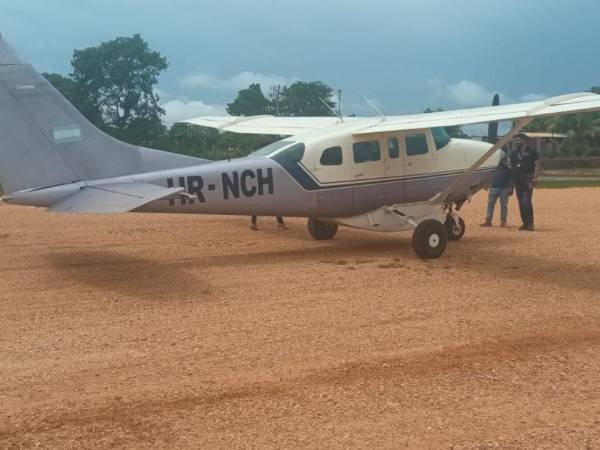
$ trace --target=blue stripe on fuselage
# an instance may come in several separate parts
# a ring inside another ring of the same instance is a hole
[[[279,159],[275,155],[272,159],[282,166],[295,181],[305,190],[310,191],[362,186],[401,181],[409,181],[425,179],[434,179],[443,177],[459,175],[467,171],[465,170],[460,170],[440,172],[408,176],[379,178],[361,181],[335,182],[326,183],[318,182],[312,175],[305,166],[298,162],[292,162],[283,158]],[[492,172],[495,167],[489,167],[474,171],[473,174]]]

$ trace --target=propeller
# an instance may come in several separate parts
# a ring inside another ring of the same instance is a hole
[[[498,141],[498,122],[490,122],[488,125],[488,133],[487,142],[494,144]],[[493,99],[492,106],[498,106],[500,103],[500,98],[498,94],[495,94]]]

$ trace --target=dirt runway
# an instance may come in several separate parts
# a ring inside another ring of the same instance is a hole
[[[486,196],[480,193],[464,211],[468,229],[464,242],[451,244],[443,257],[434,261],[416,260],[407,233],[383,235],[342,228],[333,241],[315,242],[308,236],[304,220],[289,219],[290,230],[279,231],[273,218],[259,218],[260,232],[251,232],[245,217],[149,215],[87,216],[57,215],[34,209],[0,205],[0,448],[269,448],[582,448],[600,448],[600,189],[536,190],[537,233],[525,233],[512,229],[479,229]],[[510,222],[518,222],[513,197]]]

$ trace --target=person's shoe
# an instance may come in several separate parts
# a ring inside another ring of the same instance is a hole
[[[534,231],[534,227],[533,225],[529,225],[527,228],[527,231]]]
[[[492,225],[491,220],[487,220],[487,218],[481,225],[480,223],[480,227],[491,227]]]
[[[502,221],[500,226],[503,228],[507,228],[508,226],[506,221]]]
[[[282,224],[278,224],[278,228],[281,229],[286,230],[288,229],[288,225],[284,223],[280,223]]]
[[[250,224],[250,229],[254,231],[258,231],[258,226],[255,224]]]
[[[524,224],[520,226],[518,230],[520,231],[524,231],[528,229],[528,227]]]

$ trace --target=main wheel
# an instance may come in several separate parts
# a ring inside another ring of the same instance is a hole
[[[412,242],[413,248],[418,257],[424,259],[435,259],[442,255],[447,245],[448,239],[448,234],[446,226],[437,220],[429,219],[420,223],[416,228],[413,235]]]
[[[338,225],[322,221],[315,218],[308,218],[308,230],[312,237],[316,240],[328,240],[334,237],[338,229]]]
[[[448,240],[453,241],[460,241],[463,237],[465,233],[466,229],[466,225],[462,217],[458,217],[458,224],[453,216],[449,216],[446,218],[445,225],[447,230],[448,236]]]

